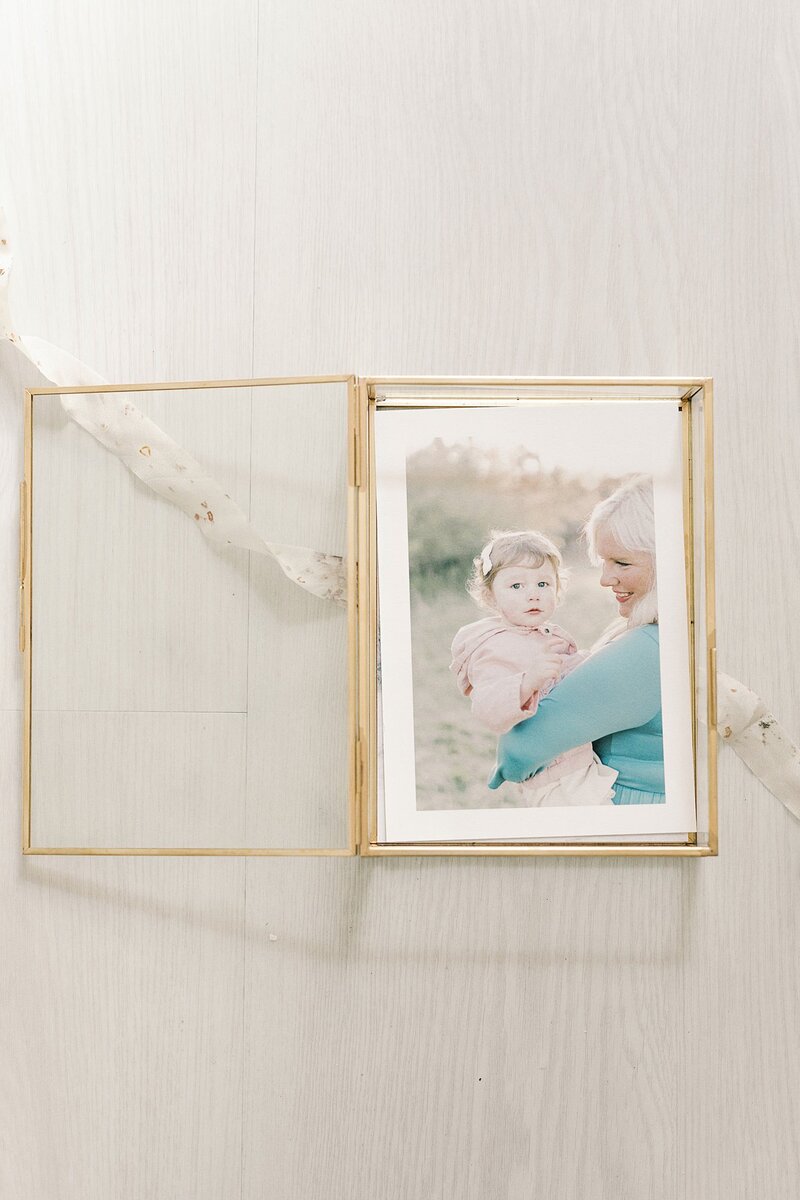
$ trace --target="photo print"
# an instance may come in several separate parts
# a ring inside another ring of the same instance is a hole
[[[683,839],[696,828],[693,770],[690,648],[685,554],[682,413],[675,401],[563,401],[470,408],[389,409],[375,413],[379,618],[381,642],[379,839],[391,842]]]

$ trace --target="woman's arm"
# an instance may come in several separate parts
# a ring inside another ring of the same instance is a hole
[[[489,783],[489,788],[498,788],[505,781],[522,781],[567,750],[615,732],[644,725],[657,714],[661,706],[658,631],[653,625],[633,629],[596,653],[555,686],[551,693],[541,700],[536,713],[503,736],[498,744],[498,765]]]

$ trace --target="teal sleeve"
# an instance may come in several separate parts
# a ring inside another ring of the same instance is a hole
[[[620,731],[640,727],[655,717],[661,708],[658,628],[650,625],[631,630],[593,655],[556,685],[540,702],[535,714],[514,727],[500,739],[498,746],[498,765],[488,785],[497,789],[505,781],[523,781],[567,750]]]

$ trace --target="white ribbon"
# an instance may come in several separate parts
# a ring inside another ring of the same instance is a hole
[[[762,699],[739,682],[718,671],[717,678],[717,727],[722,740],[734,749],[741,759],[770,792],[779,799],[793,816],[800,819],[800,751],[781,727]]]

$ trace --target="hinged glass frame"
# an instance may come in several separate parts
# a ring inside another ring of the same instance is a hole
[[[714,573],[712,380],[704,377],[652,378],[420,378],[337,375],[32,389],[25,396],[25,478],[20,487],[20,645],[25,665],[22,849],[26,855],[351,856],[464,855],[513,856],[596,855],[705,857],[717,853],[717,810],[716,657]],[[341,479],[347,514],[347,695],[340,698],[347,711],[349,779],[341,802],[347,825],[347,843],[327,846],[125,846],[39,844],[31,837],[36,800],[31,788],[32,667],[36,651],[33,513],[36,502],[34,414],[38,397],[107,393],[177,393],[201,389],[287,388],[338,383],[347,388],[346,479]],[[599,841],[519,843],[485,842],[390,843],[379,839],[377,826],[380,759],[378,739],[378,626],[376,533],[375,420],[378,409],[411,409],[507,407],[541,401],[568,403],[596,399],[630,403],[650,399],[672,399],[682,407],[687,594],[691,642],[693,726],[698,831],[679,844],[664,844]]]

